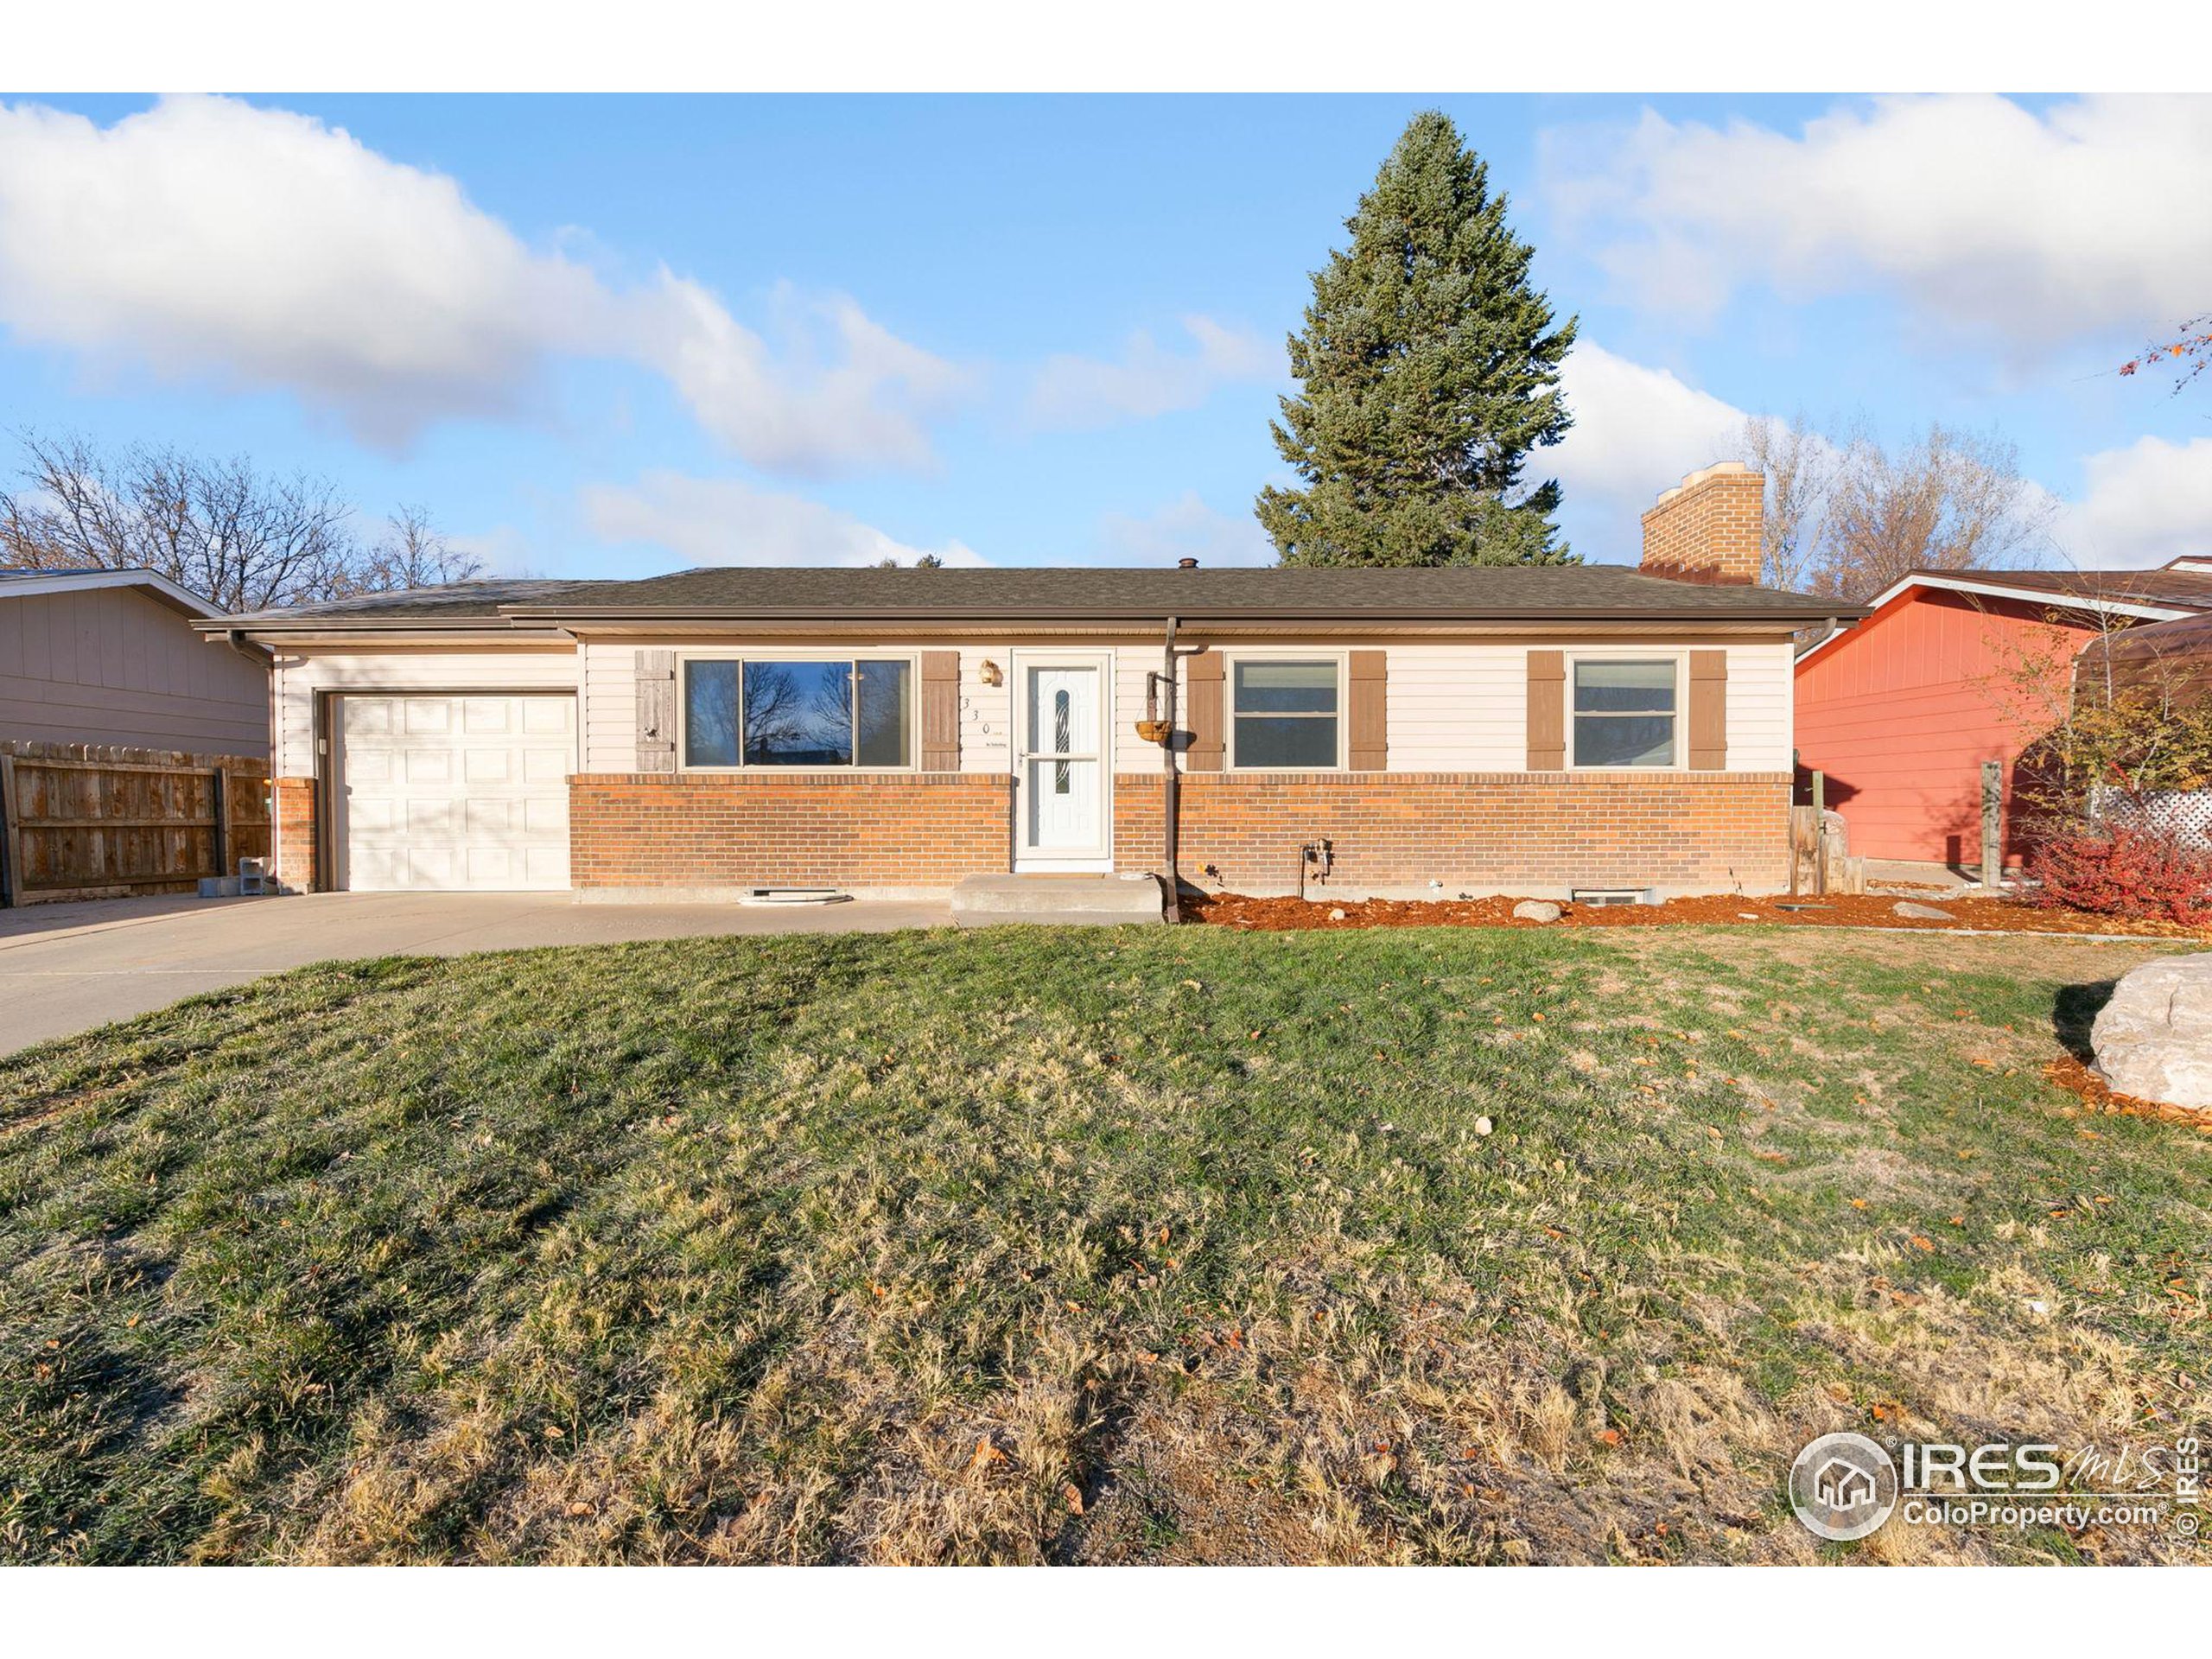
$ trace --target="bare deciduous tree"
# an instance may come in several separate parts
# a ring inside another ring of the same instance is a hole
[[[1863,425],[1840,437],[1826,434],[1799,415],[1784,423],[1763,416],[1746,422],[1737,453],[1767,479],[1762,579],[1768,585],[1855,599],[1870,598],[1914,569],[1959,569],[2016,564],[2041,551],[2057,504],[2019,474],[2016,448],[1994,434],[1961,432],[1936,423],[1898,448],[1887,448]]]
[[[420,507],[403,508],[388,537],[365,549],[353,531],[354,509],[327,479],[265,476],[244,457],[213,461],[171,448],[137,445],[111,453],[81,435],[19,432],[21,491],[0,493],[0,563],[26,569],[149,569],[229,612],[251,611],[465,578],[478,574],[480,562],[450,550]]]
[[[1763,538],[1761,581],[1764,586],[1802,591],[1813,578],[1821,549],[1825,512],[1840,458],[1836,446],[1815,429],[1802,413],[1784,423],[1763,415],[1747,420],[1739,444],[1739,457],[1764,477],[1766,494]]]
[[[1871,597],[1915,569],[1961,569],[1997,566],[2041,550],[2056,505],[2019,474],[2016,447],[1993,434],[1965,433],[1932,423],[1924,434],[1893,453],[1862,431],[1844,449],[1829,498],[1817,588],[1854,599]]]
[[[427,508],[416,504],[403,504],[391,520],[385,534],[373,543],[350,577],[355,592],[385,592],[441,585],[476,576],[482,572],[482,562],[473,555],[456,551],[433,524]]]

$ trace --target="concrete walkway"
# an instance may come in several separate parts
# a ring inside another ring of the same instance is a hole
[[[579,905],[566,894],[341,893],[279,898],[206,900],[183,896],[36,906],[0,912],[0,1054],[160,1008],[176,1000],[317,962],[405,954],[455,956],[482,950],[693,937],[824,931],[876,931],[950,925],[949,906],[936,903],[859,901],[822,906],[752,906],[733,904]]]

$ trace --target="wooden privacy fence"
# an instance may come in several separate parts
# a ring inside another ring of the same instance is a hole
[[[257,759],[113,747],[0,741],[0,903],[10,904],[191,888],[200,877],[236,874],[238,858],[270,856],[268,764]]]

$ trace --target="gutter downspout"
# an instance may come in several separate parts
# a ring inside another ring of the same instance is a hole
[[[274,871],[276,836],[276,812],[274,783],[281,757],[277,698],[276,653],[271,649],[254,645],[247,642],[245,630],[234,627],[225,631],[225,641],[232,650],[262,670],[269,689],[264,699],[269,756],[263,785],[270,834],[270,844],[264,865],[264,870]],[[219,780],[227,790],[228,779]]]
[[[1804,645],[1793,652],[1793,660],[1808,654],[1826,643],[1844,630],[1840,617],[1832,616],[1826,620],[1824,630],[1818,638],[1806,642]]]
[[[275,691],[276,652],[248,643],[245,631],[238,627],[225,630],[225,641],[232,651],[256,665],[270,679],[271,693]],[[279,756],[277,746],[278,734],[275,696],[268,697],[268,735],[270,746],[270,777],[273,779]]]
[[[1163,789],[1163,855],[1166,883],[1165,920],[1172,925],[1180,923],[1179,854],[1179,772],[1175,756],[1178,704],[1176,637],[1179,620],[1172,614],[1166,620],[1164,643],[1164,713],[1167,728],[1162,745],[1164,774]]]

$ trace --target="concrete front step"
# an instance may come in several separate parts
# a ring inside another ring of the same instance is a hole
[[[963,879],[954,888],[951,908],[956,925],[967,926],[1012,924],[1097,925],[1159,924],[1164,921],[1165,887],[1159,878],[1147,872],[1102,874],[1018,874],[975,875]]]

